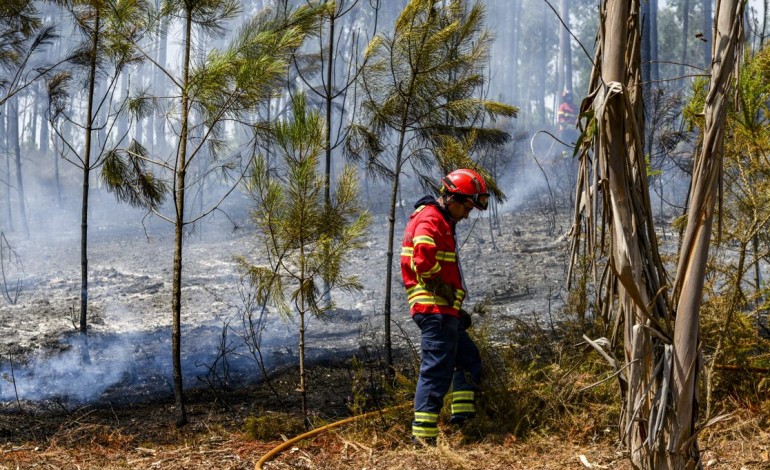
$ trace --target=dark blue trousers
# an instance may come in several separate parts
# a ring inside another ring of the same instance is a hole
[[[452,385],[453,392],[451,421],[456,422],[462,421],[475,415],[475,393],[478,389],[481,372],[481,360],[479,350],[464,328],[460,326],[458,317],[440,314],[414,314],[413,319],[421,330],[421,349],[422,355],[419,380],[417,384],[414,402],[415,416],[412,427],[414,437],[435,438],[438,434],[437,421],[446,394]]]

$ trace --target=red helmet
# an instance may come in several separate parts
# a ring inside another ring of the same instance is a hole
[[[476,208],[480,210],[487,210],[489,195],[485,181],[477,172],[469,169],[458,169],[450,173],[442,179],[443,186],[447,192],[455,196],[455,199],[461,198],[471,200]]]

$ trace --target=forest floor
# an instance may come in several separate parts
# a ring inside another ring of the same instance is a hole
[[[228,407],[213,402],[204,390],[190,394],[188,408],[190,423],[182,428],[175,427],[173,402],[166,401],[108,408],[87,406],[65,410],[52,404],[19,413],[4,413],[0,419],[0,469],[252,469],[264,454],[302,430],[295,403],[283,405],[284,412],[275,415],[279,422],[262,431],[277,433],[274,438],[256,439],[247,430],[248,419],[276,406],[275,397],[265,386],[240,391],[228,397]],[[402,408],[385,416],[343,426],[295,444],[264,464],[264,469],[560,469],[583,468],[608,469],[631,469],[627,457],[617,450],[617,441],[601,424],[601,419],[578,428],[540,430],[520,439],[507,435],[480,436],[464,429],[460,433],[442,425],[439,445],[434,448],[416,447],[407,439],[411,410]],[[749,410],[738,410],[732,420],[705,431],[700,440],[705,469],[770,469],[770,434],[759,418]],[[341,394],[350,393],[351,382],[348,368],[341,367],[312,367],[309,378],[311,407],[323,410],[323,404],[338,400]],[[280,394],[296,387],[296,371],[288,371],[271,382]],[[343,417],[321,412],[311,418],[319,426]]]
[[[80,284],[79,225],[61,219],[41,217],[30,224],[41,228],[27,239],[9,235],[8,243],[24,261],[18,301],[0,307],[0,469],[33,468],[68,469],[250,469],[273,447],[305,430],[299,417],[296,323],[271,317],[266,326],[264,347],[271,381],[255,383],[260,375],[243,347],[229,343],[229,370],[222,370],[222,341],[240,339],[244,298],[234,255],[258,260],[259,249],[243,218],[210,221],[186,241],[183,299],[183,363],[190,424],[175,428],[176,411],[169,393],[171,230],[157,221],[139,227],[140,216],[107,205],[95,206],[90,239],[89,362],[84,362],[75,327]],[[614,388],[606,402],[588,403],[585,398],[565,408],[572,414],[521,433],[489,432],[472,426],[459,432],[443,426],[437,448],[415,448],[409,439],[411,411],[407,405],[382,417],[341,427],[290,448],[266,464],[264,468],[371,469],[483,469],[630,468],[626,455],[618,452],[617,412],[611,403],[617,393]],[[560,305],[564,302],[569,213],[552,214],[546,201],[500,211],[500,225],[492,228],[488,217],[474,217],[459,226],[464,271],[482,339],[493,347],[512,344],[511,331],[515,325],[533,326],[522,342],[537,347],[539,331],[558,329]],[[377,217],[365,249],[351,257],[349,267],[365,284],[362,294],[334,295],[339,307],[326,319],[308,321],[310,423],[315,427],[350,416],[350,408],[363,393],[350,358],[355,355],[376,363],[382,354],[379,348],[387,221]],[[721,469],[770,468],[770,405],[762,409],[737,399],[723,406],[733,417],[703,431],[700,438],[704,467]],[[417,330],[409,318],[404,296],[394,295],[394,340],[402,359],[412,367]],[[213,386],[226,373],[238,384],[224,390]],[[395,238],[399,239],[409,208],[400,209]],[[563,352],[589,362],[573,344]],[[536,419],[540,409],[520,410]],[[401,384],[404,400],[408,401],[409,385]],[[363,409],[379,409],[374,401]]]

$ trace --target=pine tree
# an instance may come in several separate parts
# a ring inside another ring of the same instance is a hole
[[[122,108],[110,109],[106,106],[121,73],[137,60],[134,44],[142,37],[147,26],[145,21],[147,6],[143,2],[134,0],[95,0],[87,2],[72,2],[66,5],[84,38],[68,58],[68,62],[74,69],[57,73],[47,82],[50,106],[48,117],[56,136],[62,143],[62,158],[82,171],[81,216],[81,275],[79,329],[84,335],[87,331],[88,295],[88,221],[91,172],[101,167],[107,171],[106,178],[108,183],[116,177],[115,150],[107,148],[108,145],[119,147],[124,146],[125,135],[109,140],[97,138],[96,134],[100,128],[111,130],[116,127]],[[162,202],[164,187],[162,183],[146,173],[143,161],[133,157],[134,165],[122,165],[123,177],[143,182],[143,201],[152,208]],[[72,89],[77,94],[81,93],[77,83],[72,84],[72,75],[81,72],[86,75],[84,94],[86,105],[85,116],[77,116],[77,110],[68,109],[66,105]],[[77,137],[69,136],[61,128],[73,123],[84,133]],[[106,86],[102,87],[102,81],[107,81]],[[137,149],[134,156],[142,152]]]
[[[392,35],[380,34],[370,42],[366,54],[367,65],[360,79],[364,94],[361,122],[352,126],[347,143],[347,150],[351,156],[366,158],[370,171],[391,183],[384,308],[384,326],[386,358],[389,367],[393,364],[391,340],[391,305],[395,215],[400,179],[407,168],[415,170],[426,185],[436,184],[428,172],[437,168],[446,173],[457,161],[442,161],[435,149],[461,141],[469,148],[487,145],[502,145],[510,137],[505,132],[484,126],[483,117],[516,116],[515,107],[477,97],[485,81],[483,73],[488,56],[490,34],[483,28],[484,10],[479,2],[469,8],[465,0],[445,2],[430,0],[411,0],[399,17]],[[503,196],[490,179],[487,180],[497,198]],[[466,155],[465,161],[475,167]]]
[[[176,91],[169,97],[157,97],[141,94],[134,96],[130,107],[142,112],[151,112],[150,102],[171,101],[165,105],[177,112],[169,117],[176,135],[177,147],[172,155],[143,154],[142,159],[155,167],[169,185],[173,198],[172,214],[163,214],[160,209],[153,209],[154,214],[174,225],[174,239],[171,301],[173,384],[177,415],[176,424],[181,427],[187,423],[181,360],[181,303],[184,229],[218,209],[221,199],[195,211],[188,207],[189,189],[204,179],[190,176],[192,165],[201,164],[209,173],[219,169],[225,172],[237,168],[238,152],[234,152],[223,137],[228,125],[260,131],[262,127],[244,120],[256,107],[268,101],[284,82],[290,59],[306,37],[316,31],[319,17],[329,5],[305,5],[292,10],[264,11],[245,21],[225,49],[210,49],[200,63],[193,63],[194,28],[204,33],[215,34],[224,32],[228,22],[240,16],[239,2],[235,0],[188,0],[180,2],[170,0],[164,3],[162,14],[181,20],[184,33],[180,76],[168,69],[161,69]],[[225,191],[225,197],[237,187],[238,176]],[[112,187],[127,189],[132,189],[116,178]],[[212,156],[213,163],[198,163],[206,155]],[[234,158],[223,158],[226,152],[233,152]]]
[[[336,288],[346,291],[360,291],[362,287],[356,278],[343,275],[343,267],[355,249],[362,249],[362,238],[371,218],[358,203],[358,182],[354,166],[346,166],[328,204],[325,198],[326,177],[319,170],[320,159],[325,149],[325,123],[318,112],[307,110],[304,94],[297,94],[292,101],[293,115],[291,120],[277,123],[274,131],[281,167],[269,169],[264,158],[258,159],[247,188],[255,203],[252,216],[258,227],[268,260],[268,265],[254,265],[241,258],[241,265],[250,277],[260,303],[269,302],[277,306],[283,315],[291,318],[293,311],[298,316],[299,342],[300,391],[303,415],[307,416],[307,392],[305,354],[306,315],[321,316],[333,310],[334,303],[320,302],[324,296],[323,288]]]

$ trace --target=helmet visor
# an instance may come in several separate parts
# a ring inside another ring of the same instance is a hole
[[[471,199],[475,207],[480,210],[486,210],[488,207],[489,198],[489,194],[485,193],[479,194],[474,194]]]

